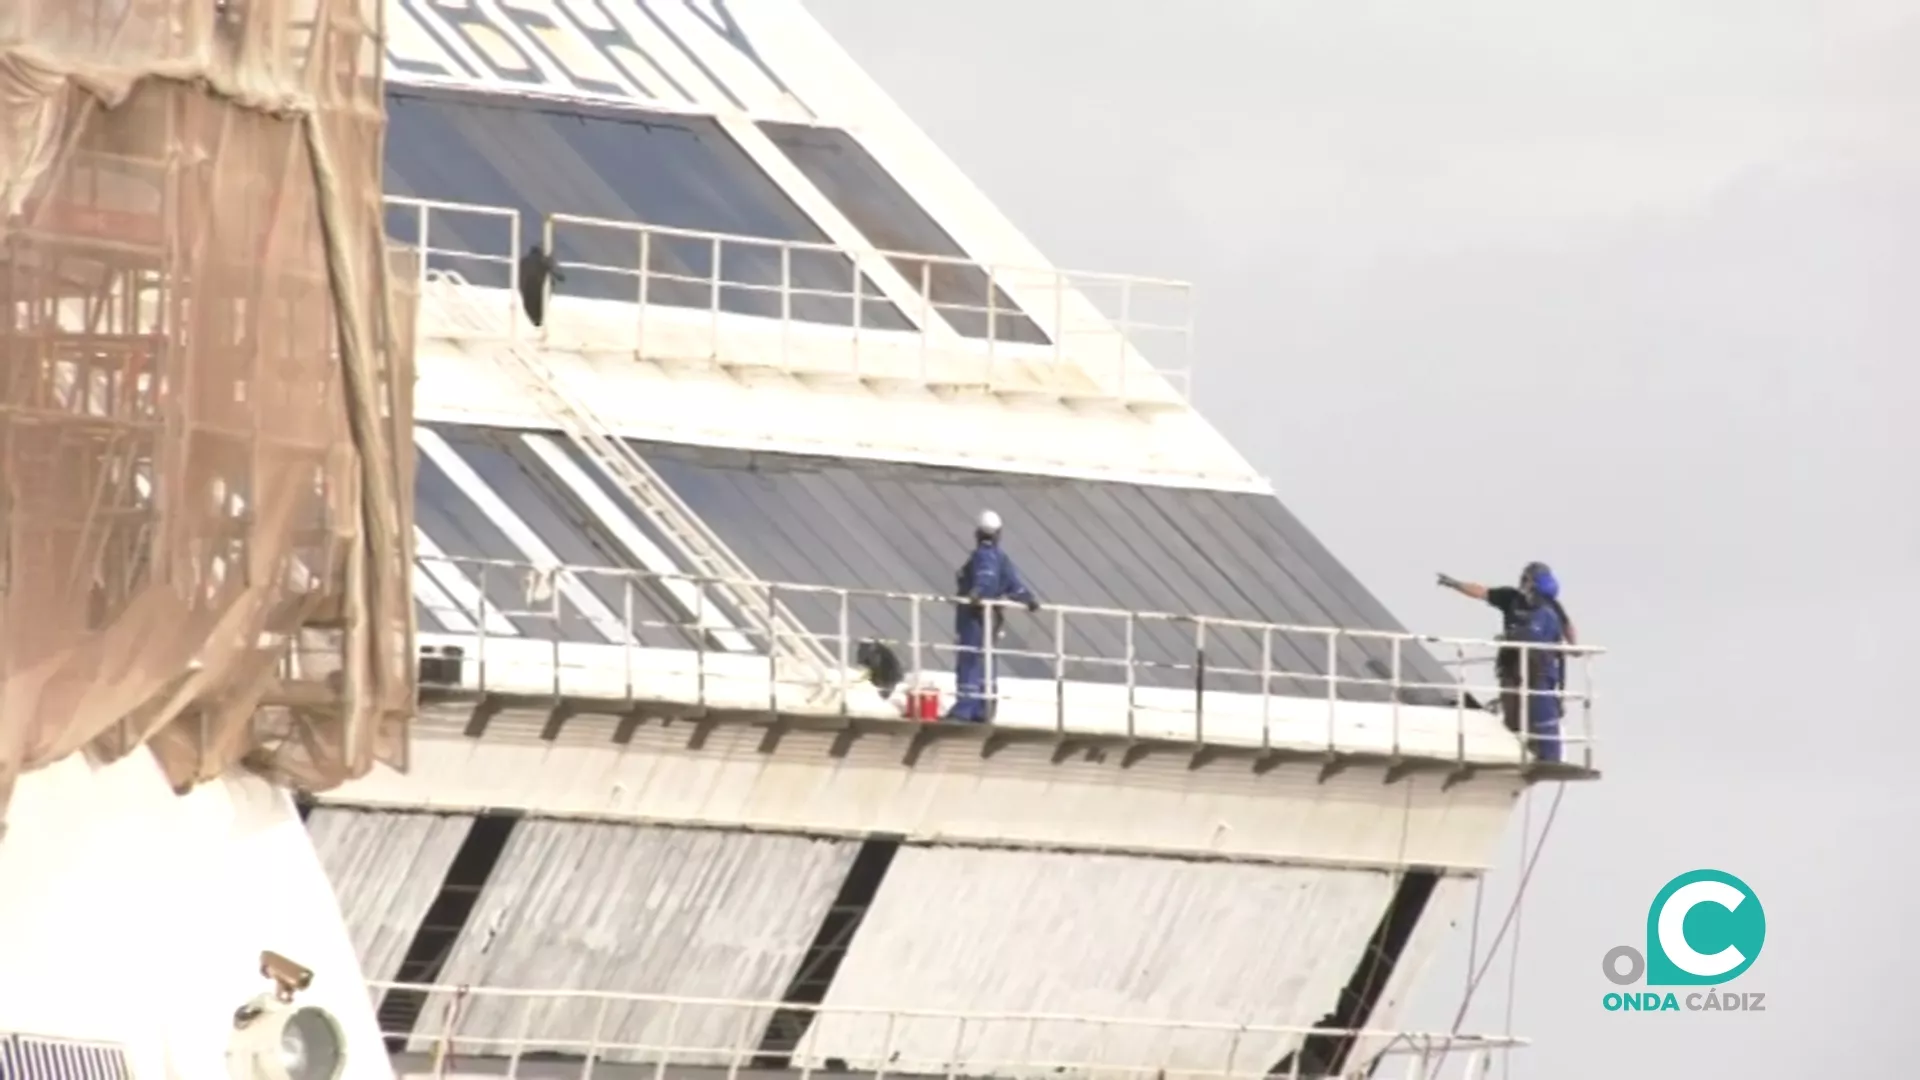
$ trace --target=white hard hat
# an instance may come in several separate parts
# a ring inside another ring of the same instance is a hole
[[[976,527],[979,532],[996,534],[1002,529],[1002,522],[1000,516],[991,509],[980,512]]]

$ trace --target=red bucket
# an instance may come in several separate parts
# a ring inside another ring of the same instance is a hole
[[[940,694],[937,688],[929,686],[922,686],[907,690],[904,712],[905,717],[925,722],[934,722],[940,719]]]

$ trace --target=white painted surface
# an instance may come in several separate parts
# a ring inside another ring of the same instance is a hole
[[[349,1038],[348,1080],[388,1080],[391,1072],[356,959],[331,888],[287,794],[257,778],[236,774],[176,797],[149,754],[140,753],[97,770],[77,755],[21,778],[11,803],[9,833],[0,843],[0,1030],[119,1042],[128,1048],[137,1080],[224,1080],[233,1010],[271,986],[257,974],[260,950],[273,949],[314,970],[314,983],[298,1001],[327,1008],[338,1017]]]
[[[450,868],[473,825],[473,816],[367,811],[316,806],[307,819],[307,829],[338,898],[349,934],[368,980],[396,980],[414,936],[438,895]]]
[[[689,723],[641,725],[626,746],[611,744],[614,720],[574,716],[553,743],[538,738],[544,716],[500,716],[477,740],[460,735],[460,718],[419,721],[407,775],[383,768],[326,796],[334,803],[455,810],[515,808],[541,814],[848,835],[887,831],[917,840],[1009,846],[1075,847],[1373,866],[1420,864],[1467,871],[1485,867],[1522,781],[1512,774],[1480,774],[1443,791],[1440,776],[1417,774],[1386,785],[1378,768],[1355,768],[1322,782],[1313,763],[1289,764],[1257,776],[1241,761],[1189,769],[1186,755],[1151,756],[1123,769],[1117,750],[1096,761],[1082,753],[1055,765],[1050,746],[1012,745],[983,760],[977,742],[934,742],[912,768],[901,764],[908,738],[868,734],[842,758],[831,756],[831,733],[790,731],[771,753],[760,752],[760,729],[717,727],[702,749],[688,749]]]
[[[1392,892],[1393,878],[1385,872],[1223,864],[1074,853],[912,847],[899,852],[824,1001],[826,1007],[1001,1013],[1240,1024],[1309,1025],[1333,1008]],[[853,1068],[875,1068],[894,1055],[917,1062],[939,1062],[960,1075],[1047,1076],[1052,1061],[1121,1065],[1159,1059],[1169,1070],[1218,1072],[1275,1062],[1298,1042],[1297,1035],[1246,1035],[1230,1027],[1169,1032],[1071,1020],[976,1025],[962,1037],[944,1017],[909,1020],[828,1012],[810,1030],[803,1063],[819,1066],[828,1057],[844,1058]]]
[[[1270,492],[1270,485],[1198,414],[1183,406],[1134,411],[1094,400],[1063,402],[1058,395],[1099,394],[1100,371],[1052,374],[1045,360],[989,359],[970,347],[925,358],[917,335],[791,324],[753,318],[559,297],[554,300],[540,359],[578,396],[592,403],[610,430],[628,438],[1100,479]],[[463,286],[472,301],[502,309],[498,330],[482,337],[458,329],[429,289],[422,302],[415,406],[418,417],[528,428],[555,426],[492,357],[506,331],[505,306],[519,302],[511,292]],[[1003,393],[935,389],[941,380],[961,386],[990,379]]]
[[[1465,876],[1440,878],[1388,981],[1384,991],[1366,1025],[1371,1030],[1394,1031],[1404,1021],[1409,1001],[1423,981],[1434,959],[1446,942],[1471,915],[1472,898],[1483,879]],[[1375,1037],[1357,1039],[1348,1061],[1350,1068],[1388,1049],[1389,1039]]]
[[[793,978],[852,864],[859,845],[849,840],[600,822],[528,819],[515,826],[438,978],[449,985],[558,988],[703,999],[777,1002]],[[628,999],[602,1013],[570,1001],[469,997],[456,1004],[451,994],[433,994],[426,1001],[413,1050],[427,1052],[453,1016],[453,1031],[463,1040],[509,1040],[525,1032],[527,1051],[574,1052],[596,1037],[606,1048],[601,1057],[618,1063],[650,1059],[638,1046],[720,1047],[733,1045],[739,1033],[764,1031],[773,1008],[676,1008]],[[728,1065],[726,1055],[688,1053],[679,1058],[687,1064]]]

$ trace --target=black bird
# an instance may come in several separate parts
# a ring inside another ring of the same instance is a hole
[[[527,316],[536,328],[543,324],[548,280],[558,283],[566,280],[559,271],[557,262],[536,243],[521,257],[518,267],[517,284]]]

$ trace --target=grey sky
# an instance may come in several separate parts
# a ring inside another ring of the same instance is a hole
[[[1530,1078],[1863,1076],[1910,1063],[1915,845],[1920,718],[1894,685],[1920,647],[1920,504],[1916,497],[1920,250],[1920,11],[1911,0],[1659,0],[1289,4],[1266,0],[1076,0],[808,0],[808,6],[1039,246],[1064,265],[1189,277],[1201,291],[1199,403],[1307,521],[1409,624],[1438,632],[1488,632],[1488,613],[1431,587],[1433,570],[1504,580],[1530,557],[1554,563],[1585,638],[1615,650],[1602,669],[1605,782],[1569,792],[1525,912],[1514,1026],[1541,1040],[1512,1073]],[[1672,875],[1703,865],[1742,875],[1766,904],[1770,937],[1744,987],[1770,994],[1766,1015],[1607,1015],[1598,960],[1611,945],[1638,942],[1651,894]],[[1463,980],[1465,933],[1430,978],[1417,1021],[1449,1023]],[[1484,990],[1469,1027],[1503,1024],[1505,966]]]

